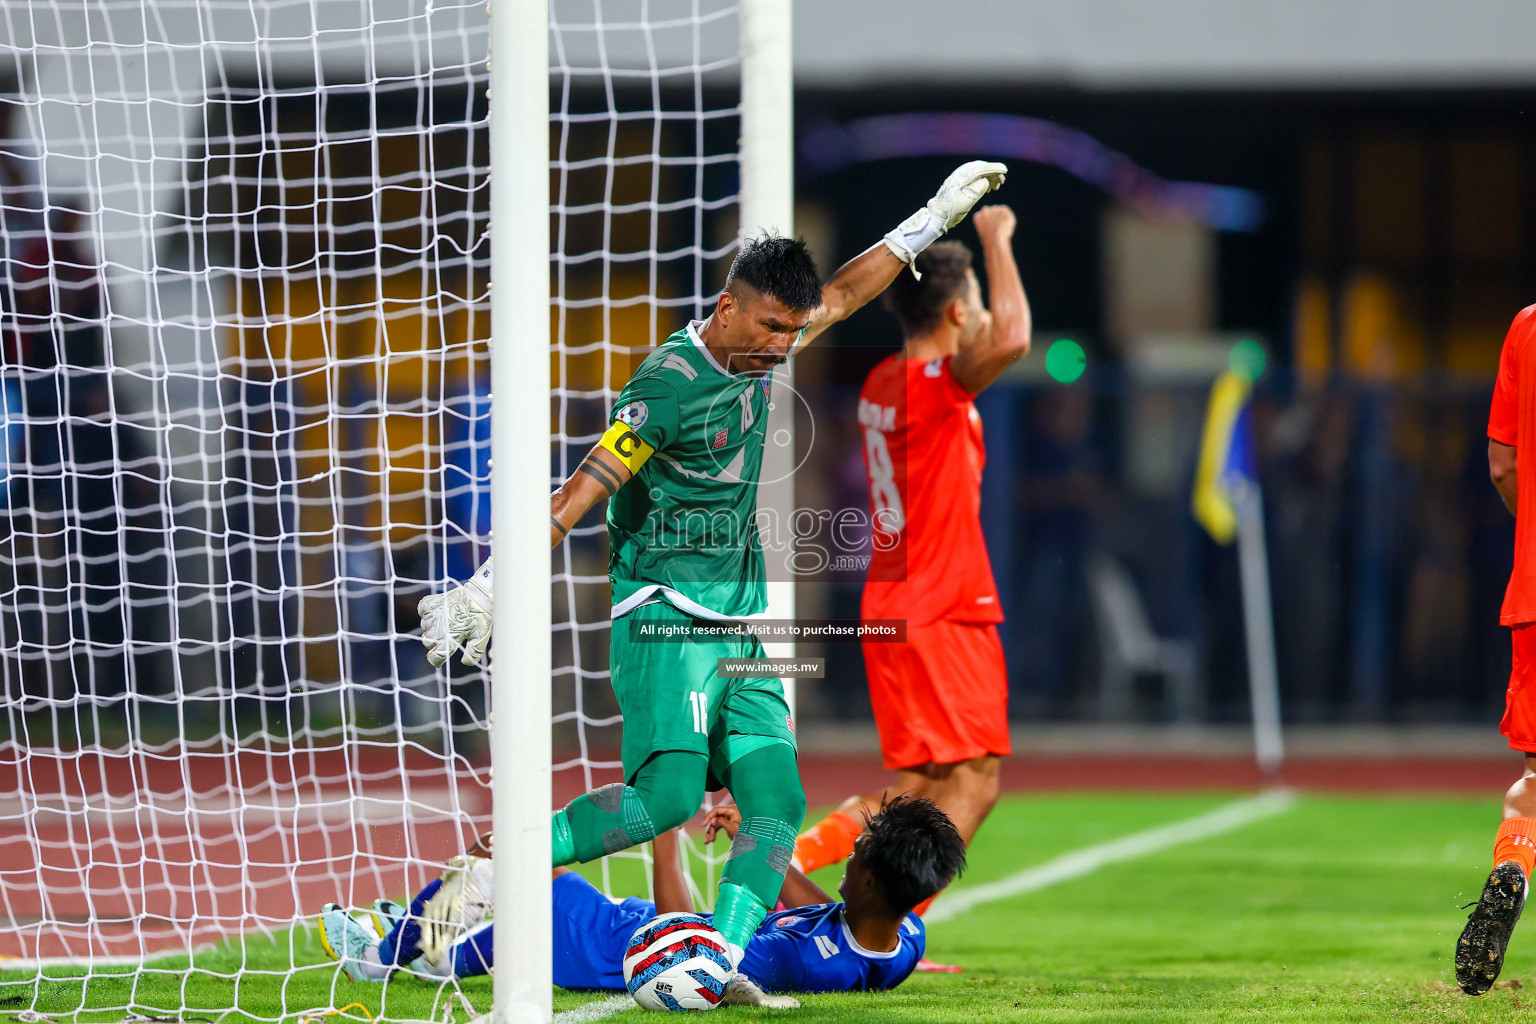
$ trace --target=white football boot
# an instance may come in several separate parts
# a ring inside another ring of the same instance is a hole
[[[737,973],[732,977],[721,1000],[721,1005],[741,1005],[758,1006],[771,1009],[798,1009],[802,1004],[793,997],[781,995],[771,995],[765,992],[750,979],[741,973]]]

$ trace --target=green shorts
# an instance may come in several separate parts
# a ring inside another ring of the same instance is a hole
[[[731,762],[777,741],[797,749],[792,719],[779,678],[721,678],[717,673],[718,658],[765,658],[765,651],[756,637],[639,641],[631,633],[641,623],[689,625],[704,622],[662,601],[640,606],[612,624],[610,642],[611,681],[623,718],[622,757],[626,781],[632,782],[636,772],[658,752],[695,751],[709,758],[709,790],[718,790]]]

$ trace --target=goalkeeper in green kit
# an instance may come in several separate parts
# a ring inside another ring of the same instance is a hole
[[[805,808],[790,713],[778,678],[720,678],[717,660],[761,658],[764,652],[756,637],[650,640],[687,631],[701,620],[735,622],[766,610],[765,570],[755,519],[773,367],[878,295],[916,255],[966,216],[979,199],[1004,181],[1005,166],[976,160],[955,170],[925,206],[822,284],[804,242],[766,235],[743,241],[711,316],[679,330],[643,361],[616,401],[608,431],[551,498],[551,547],[597,503],[607,497],[612,597],[611,680],[623,718],[622,760],[626,780],[584,794],[553,815],[553,866],[588,861],[647,842],[696,814],[707,790],[729,788],[743,816],[720,880],[713,923],[730,944],[733,964],[778,898]],[[421,601],[422,637],[436,666],[462,645],[466,664],[480,661],[490,640],[494,569],[488,560],[469,582]]]

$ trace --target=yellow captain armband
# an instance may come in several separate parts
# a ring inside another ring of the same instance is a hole
[[[654,453],[654,449],[643,441],[637,433],[627,424],[621,421],[614,421],[598,444],[613,455],[634,475]]]

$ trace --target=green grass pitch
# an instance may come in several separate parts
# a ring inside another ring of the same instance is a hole
[[[965,967],[964,975],[916,975],[895,992],[806,996],[796,1022],[1207,1021],[1528,1020],[1536,1010],[1536,976],[1536,939],[1517,932],[1500,988],[1479,999],[1466,998],[1452,985],[1450,956],[1465,915],[1459,905],[1475,898],[1485,874],[1498,812],[1497,793],[1484,799],[1304,797],[1289,811],[1221,836],[1112,865],[1078,879],[983,906],[931,928],[929,952],[935,959]],[[197,956],[197,962],[158,961],[153,972],[95,977],[87,987],[58,968],[41,977],[0,974],[0,1021],[26,1007],[36,984],[39,1011],[62,1020],[121,1021],[125,1014],[90,1012],[89,1007],[124,1006],[149,1017],[176,1011],[234,1024],[279,1018],[305,1008],[361,1002],[374,1016],[440,1020],[448,991],[406,978],[384,987],[350,983],[325,959],[312,928],[284,936]],[[1160,796],[1050,794],[1007,797],[978,836],[962,886],[999,879],[1067,852],[1198,815],[1234,799],[1223,794]],[[476,1012],[489,1010],[489,983],[479,978],[462,986]],[[556,992],[556,1010],[570,1010],[609,995]],[[730,1019],[783,1018],[772,1011],[729,1009]],[[835,868],[818,879],[830,890],[839,876]],[[609,1020],[642,1020],[636,1008]],[[315,965],[289,973],[290,961]]]

